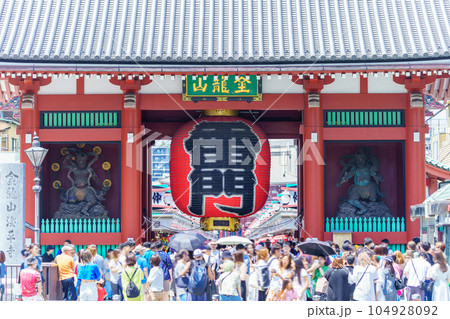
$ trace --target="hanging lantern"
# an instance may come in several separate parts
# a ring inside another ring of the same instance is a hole
[[[171,188],[173,200],[180,211],[196,217],[201,217],[201,227],[205,230],[220,230],[237,231],[240,227],[239,219],[253,214],[259,211],[265,204],[268,196],[270,181],[270,147],[264,132],[256,125],[251,122],[222,111],[219,116],[206,116],[183,125],[174,135],[171,146],[170,163],[170,170]]]

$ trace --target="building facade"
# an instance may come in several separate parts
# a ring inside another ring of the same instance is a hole
[[[43,166],[41,212],[44,227],[53,220],[54,227],[42,235],[42,245],[57,244],[68,238],[78,245],[113,245],[130,238],[141,240],[152,236],[142,216],[152,211],[152,182],[161,176],[149,175],[153,164],[162,164],[151,151],[152,140],[169,140],[181,124],[199,117],[206,110],[238,110],[239,116],[258,124],[270,139],[293,139],[298,147],[300,156],[297,178],[298,192],[297,215],[302,215],[303,221],[297,224],[296,238],[332,239],[333,231],[345,228],[351,231],[353,243],[361,244],[367,235],[378,241],[388,237],[392,244],[403,244],[419,234],[420,223],[409,218],[409,206],[423,202],[426,194],[425,127],[423,92],[430,84],[449,78],[449,69],[448,16],[443,0],[436,0],[422,8],[412,2],[372,2],[366,11],[359,2],[348,0],[342,2],[284,1],[281,9],[271,2],[248,1],[240,2],[173,2],[116,2],[101,6],[87,1],[52,4],[46,1],[40,6],[32,2],[20,6],[12,0],[2,2],[8,19],[0,21],[0,79],[21,90],[21,161],[27,164],[27,185],[32,185],[32,167],[22,150],[31,146],[31,136],[35,131],[49,152]],[[390,215],[383,220],[362,215],[347,218],[337,216],[343,197],[347,196],[354,179],[337,187],[347,159],[361,155],[377,158],[377,178],[381,176],[378,190]],[[81,172],[87,164],[96,173],[100,182],[94,188],[104,194],[94,219],[87,219],[86,229],[72,220],[86,220],[83,210],[71,216],[66,205],[72,194],[61,192],[72,188],[66,167],[70,164]],[[194,79],[196,86],[209,80],[232,76],[247,82],[254,75],[259,84],[258,98],[250,99],[238,96],[191,99],[186,96],[186,79]],[[34,224],[34,195],[28,186],[26,200],[26,221]]]

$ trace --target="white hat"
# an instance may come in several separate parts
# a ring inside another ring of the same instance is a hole
[[[195,258],[199,257],[203,255],[202,250],[199,249],[195,249],[193,253],[194,258]]]

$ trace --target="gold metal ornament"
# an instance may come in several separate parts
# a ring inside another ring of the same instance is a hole
[[[97,146],[96,146],[92,149],[94,150],[92,151],[98,155],[100,155],[102,151],[101,147]]]
[[[112,183],[111,180],[107,179],[106,178],[103,182],[103,186],[108,188],[111,187]]]
[[[64,156],[68,154],[68,152],[67,147],[63,147],[60,151],[61,155]]]
[[[60,165],[57,163],[53,163],[51,166],[52,171],[56,172],[60,170]]]
[[[109,162],[105,161],[104,163],[103,161],[102,167],[105,171],[110,170],[111,166],[111,164]]]
[[[75,145],[79,148],[80,148],[80,149],[85,147],[85,145],[86,144],[80,143]]]
[[[61,182],[58,180],[57,180],[53,182],[53,188],[57,190],[61,188]]]

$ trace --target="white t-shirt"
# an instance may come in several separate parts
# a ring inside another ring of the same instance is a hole
[[[355,290],[353,296],[354,299],[360,301],[375,301],[375,282],[378,278],[377,269],[372,265],[364,267],[360,265],[354,267],[353,274],[349,275],[349,284],[356,284]]]
[[[123,267],[120,261],[118,260],[116,261],[110,261],[109,265],[110,271],[109,270],[110,275],[110,279],[112,283],[117,284],[121,274],[123,270]],[[117,269],[117,272],[113,273],[111,270],[111,268],[113,268]]]
[[[278,273],[279,273],[280,265],[280,263],[278,259],[274,257],[272,257],[268,260],[269,268],[269,272],[271,275],[274,271]],[[280,281],[280,278],[277,276],[273,276],[271,280],[270,287],[272,290],[276,291],[280,289],[281,289],[279,281]]]
[[[408,279],[407,286],[414,287],[419,287],[421,283],[425,280],[427,272],[431,267],[430,263],[422,258],[419,257],[411,260],[408,262],[404,270],[405,273],[408,273]]]

